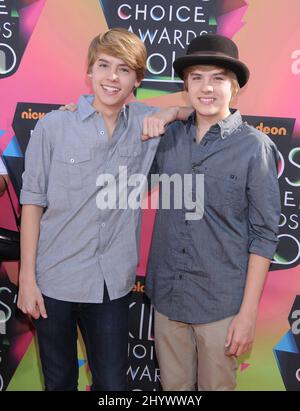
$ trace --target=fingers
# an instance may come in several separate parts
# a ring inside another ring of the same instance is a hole
[[[233,340],[231,344],[228,348],[228,350],[226,354],[226,355],[231,356],[237,356],[237,352],[239,347],[239,344]]]
[[[18,303],[17,305],[18,307],[24,314],[32,316],[34,319],[38,319],[40,316],[40,311],[37,305],[28,305],[26,306]]]
[[[165,133],[165,123],[162,121],[161,120],[159,124],[158,135],[161,135]]]
[[[227,335],[225,343],[225,348],[229,349],[230,346],[232,341],[234,329],[233,324],[231,323],[228,329]]]
[[[37,303],[38,307],[38,309],[40,313],[43,318],[47,318],[47,313],[45,307],[43,298],[41,297],[38,301]]]
[[[252,344],[250,343],[246,343],[244,344],[240,344],[238,350],[237,349],[236,355],[237,357],[244,354],[245,353],[251,350],[252,348]]]
[[[143,119],[143,123],[142,136],[145,137],[149,136],[148,135],[148,119],[147,117]],[[144,138],[146,139],[148,138]]]
[[[238,343],[235,339],[234,336],[235,324],[233,320],[230,325],[228,329],[227,335],[225,343],[226,356],[235,356],[238,349]]]
[[[77,109],[77,105],[74,103],[70,103],[63,106],[60,106],[59,109],[61,111],[68,111],[75,112]]]
[[[34,309],[30,310],[31,311],[27,313],[32,316],[34,319],[38,319],[40,316],[40,312],[38,306],[35,306]]]
[[[226,353],[226,355],[231,356],[238,357],[244,354],[252,349],[252,343],[250,342],[244,342],[244,343],[236,341],[233,340],[231,344]]]
[[[24,303],[21,302],[23,301],[18,300],[17,306],[23,313],[31,316],[35,319],[38,319],[41,315],[43,318],[47,318],[47,314],[42,296],[39,296],[35,301]]]
[[[77,109],[77,105],[75,103],[71,103],[66,105],[66,110],[73,112],[75,112]]]
[[[143,125],[142,138],[143,140],[147,140],[147,139],[159,136],[159,135],[164,134],[165,130],[165,121],[161,119],[153,117],[145,117],[143,121]]]

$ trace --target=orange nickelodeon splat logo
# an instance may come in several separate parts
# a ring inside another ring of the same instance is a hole
[[[260,124],[256,126],[256,130],[257,129],[262,132],[269,135],[280,136],[286,136],[287,134],[287,130],[285,127],[267,126],[262,122],[260,122]]]
[[[135,285],[133,287],[132,291],[135,292],[139,292],[143,293],[144,291],[145,285],[143,284],[139,281],[137,281]]]
[[[28,110],[21,113],[21,119],[28,120],[36,120],[40,119],[44,117],[46,113],[44,112],[40,112],[32,111],[31,107],[30,109],[29,107]]]

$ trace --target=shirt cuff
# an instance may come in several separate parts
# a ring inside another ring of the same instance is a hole
[[[249,245],[248,250],[250,254],[256,254],[258,255],[266,258],[272,260],[275,253],[277,247],[278,241],[272,241],[264,239],[263,239],[256,238],[251,241]]]
[[[37,205],[43,207],[47,207],[48,203],[46,194],[35,193],[23,190],[21,190],[20,197],[20,204],[25,205]]]

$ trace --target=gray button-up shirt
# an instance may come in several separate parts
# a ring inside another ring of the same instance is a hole
[[[132,174],[139,173],[148,174],[160,139],[155,139],[142,143],[141,137],[142,118],[158,110],[139,103],[131,103],[121,111],[115,131],[111,138],[108,136],[103,118],[92,106],[93,96],[83,96],[79,99],[77,112],[53,111],[38,122],[32,135],[26,152],[21,203],[38,205],[46,208],[41,220],[36,266],[37,283],[44,295],[60,300],[79,302],[103,302],[104,280],[111,300],[122,297],[130,291],[134,283],[139,251],[139,245],[141,209],[121,208],[112,209],[100,210],[96,204],[96,196],[102,188],[96,186],[97,177],[102,173],[109,173],[119,182],[119,166],[127,166],[128,179]],[[128,187],[128,197],[135,187]],[[118,201],[120,192],[119,188],[115,193]]]
[[[159,146],[153,172],[182,175],[187,174],[204,174],[204,214],[201,220],[186,220],[186,209],[159,209],[156,218],[146,281],[146,292],[157,310],[171,319],[191,323],[209,323],[236,314],[239,310],[244,291],[248,262],[249,252],[271,259],[276,249],[278,225],[280,214],[280,198],[276,164],[278,157],[277,148],[267,136],[242,121],[240,114],[238,110],[224,120],[211,127],[199,144],[196,141],[195,114],[186,122],[176,122],[169,127]],[[195,177],[192,186],[195,195]],[[171,184],[171,197],[175,194]]]

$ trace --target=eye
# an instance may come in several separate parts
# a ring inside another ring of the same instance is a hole
[[[129,68],[125,67],[123,67],[119,69],[121,70],[121,71],[125,73],[129,73]]]
[[[213,78],[218,81],[223,81],[224,79],[224,77],[222,76],[217,76]]]
[[[105,63],[99,63],[99,67],[103,68],[107,68],[109,66]]]

